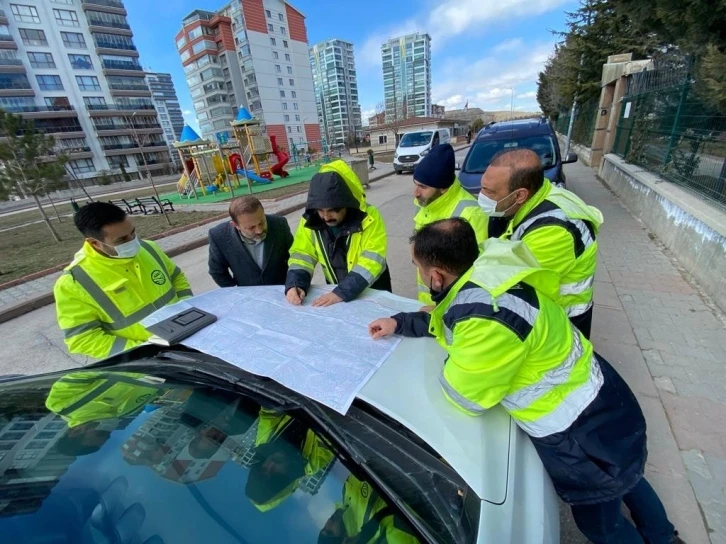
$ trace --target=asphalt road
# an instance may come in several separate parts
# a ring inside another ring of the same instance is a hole
[[[3,340],[2,356],[0,356],[0,375],[15,374],[35,374],[77,367],[89,361],[85,358],[68,354],[57,326],[54,306],[47,306],[6,323],[0,324],[0,336]],[[416,286],[415,273],[409,253],[408,239],[413,229],[413,217],[416,209],[413,203],[412,190],[412,177],[409,173],[398,176],[394,175],[373,184],[368,194],[369,202],[378,207],[385,220],[389,238],[388,263],[391,271],[394,293],[411,298],[416,298]],[[207,273],[208,248],[204,247],[178,256],[174,260],[186,274],[195,293],[199,294],[217,287]],[[568,507],[561,506],[561,542],[569,544],[579,544],[587,542],[574,525]],[[293,232],[297,227],[302,211],[287,216]],[[457,161],[463,162],[467,149],[457,153]],[[323,278],[318,273],[317,282],[324,283]]]

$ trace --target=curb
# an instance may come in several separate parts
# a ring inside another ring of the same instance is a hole
[[[0,324],[11,320],[46,306],[54,303],[54,294],[50,292],[28,300],[4,310],[0,310]],[[174,247],[165,252],[171,258],[204,246],[208,244],[208,239],[206,236]],[[277,215],[286,215],[304,208],[304,203],[291,206],[277,212]],[[226,214],[224,214],[217,218],[211,218],[195,226],[199,226],[226,218]]]

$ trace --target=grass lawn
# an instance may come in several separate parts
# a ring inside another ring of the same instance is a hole
[[[37,221],[42,219],[37,207],[18,213],[4,216],[0,216],[0,230],[17,226],[24,225],[30,222]],[[99,200],[103,201],[125,199],[134,199],[138,197],[144,197],[153,196],[153,191],[151,187],[146,188],[140,188],[119,194],[115,195],[103,195],[93,196],[94,200]],[[61,216],[74,213],[70,204],[56,204],[56,208]],[[57,225],[57,219],[52,207],[49,206],[44,208],[49,218]],[[80,205],[85,204],[86,200],[85,194],[82,198],[76,198]],[[169,185],[159,188],[160,194],[169,189]]]
[[[271,184],[260,184],[254,183],[251,191],[261,199],[276,198],[301,191],[305,186],[300,184],[308,182],[319,169],[317,165],[298,169],[294,167],[285,167],[290,174],[287,178],[275,178]],[[228,191],[219,191],[205,196],[201,194],[201,190],[197,189],[198,198],[181,198],[176,192],[164,194],[162,198],[167,198],[176,204],[185,205],[213,203],[227,200],[233,197]],[[250,194],[244,178],[240,178],[241,187],[233,189],[235,196]]]
[[[0,283],[4,283],[23,276],[69,262],[82,245],[83,238],[73,225],[71,218],[64,218],[60,224],[54,224],[63,241],[59,243],[55,242],[45,223],[34,224],[4,232],[0,238]],[[170,214],[172,226],[170,228],[163,216],[132,216],[139,234],[143,238],[220,215],[220,212],[179,212]]]

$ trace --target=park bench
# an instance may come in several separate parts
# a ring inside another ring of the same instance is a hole
[[[136,201],[132,201],[130,202],[125,199],[121,199],[119,200],[110,200],[109,202],[114,205],[125,210],[129,214],[134,214],[135,212],[142,213],[146,213],[141,205]]]
[[[154,213],[161,213],[162,209],[170,211],[175,211],[172,202],[167,199],[160,200],[155,197],[142,197],[136,199],[136,203],[142,210],[144,214]]]

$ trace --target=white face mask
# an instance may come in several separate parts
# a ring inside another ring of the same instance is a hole
[[[109,255],[109,257],[116,258],[131,258],[137,255],[141,248],[141,244],[137,235],[131,241],[115,246],[108,246],[107,244],[103,244],[104,246],[109,247],[113,247],[117,254],[118,255]]]
[[[504,217],[507,212],[514,206],[514,204],[505,210],[501,211],[496,210],[498,203],[505,200],[514,193],[511,193],[499,201],[494,200],[488,197],[484,194],[480,192],[478,196],[478,203],[483,212],[489,217]]]

